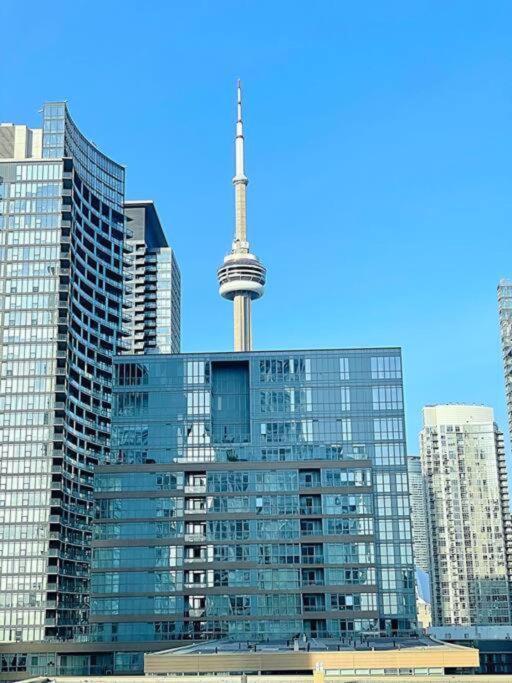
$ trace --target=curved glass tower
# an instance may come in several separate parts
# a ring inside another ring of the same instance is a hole
[[[104,458],[109,442],[113,355],[126,348],[124,325],[127,288],[122,270],[130,263],[123,212],[124,196],[124,168],[99,151],[75,126],[63,102],[44,105],[42,130],[7,124],[0,125],[0,342],[3,348],[0,369],[1,456],[0,521],[2,552],[0,559],[0,642],[81,640],[85,637],[88,612],[88,589],[92,504],[92,470]]]

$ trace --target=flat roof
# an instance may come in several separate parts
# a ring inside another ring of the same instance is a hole
[[[442,672],[446,668],[474,668],[479,666],[479,651],[474,648],[446,643],[423,636],[416,638],[370,638],[366,641],[340,641],[315,639],[299,640],[299,649],[295,650],[291,641],[278,641],[261,643],[220,640],[144,654],[144,670],[146,674],[202,674],[206,676],[214,674],[266,673],[276,675],[299,673],[305,676],[314,674],[316,683],[319,669],[330,673],[326,680],[333,681],[339,676],[362,674],[375,676],[381,673],[391,675],[412,670],[421,669],[416,673],[433,675]]]
[[[228,683],[245,683],[245,679],[238,675],[210,676],[206,675],[176,676],[159,676],[149,675],[143,676],[121,675],[103,676],[86,675],[82,676],[49,676],[26,679],[18,683]],[[506,683],[506,675],[501,674],[491,675],[487,674],[477,675],[416,675],[412,677],[405,675],[399,675],[373,676],[356,674],[347,676],[329,676],[325,678],[325,683],[376,683],[438,683]],[[247,683],[317,683],[312,675],[290,675],[247,675],[246,679]]]
[[[374,347],[356,347],[344,348],[340,347],[324,348],[305,348],[283,349],[260,349],[248,351],[234,351],[230,350],[222,351],[201,351],[181,352],[178,354],[152,354],[154,355],[129,354],[117,355],[113,357],[115,361],[120,362],[128,360],[137,360],[141,361],[150,360],[154,362],[163,359],[196,356],[251,356],[271,354],[331,353],[347,353],[356,354],[360,352],[372,352],[376,351],[397,352],[401,353],[401,347],[397,346],[376,346]]]
[[[374,638],[366,636],[362,639],[357,637],[340,640],[313,638],[304,639],[298,638],[299,652],[349,652],[358,651],[367,652],[368,650],[389,651],[411,648],[448,648],[457,647],[450,643],[446,643],[421,634],[418,638],[402,638],[382,637]],[[152,658],[170,655],[246,654],[257,653],[282,653],[295,654],[293,640],[259,641],[235,641],[227,639],[219,639],[193,643],[192,644],[150,653]]]

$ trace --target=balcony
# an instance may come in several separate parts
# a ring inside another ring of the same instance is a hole
[[[312,528],[305,528],[300,530],[300,535],[303,536],[322,536],[323,532],[321,525],[320,527]]]
[[[205,555],[198,557],[185,557],[184,560],[184,564],[203,563],[207,562],[208,560],[206,554]]]
[[[310,612],[321,612],[325,611],[325,606],[326,605],[318,603],[320,604],[307,605],[305,604],[303,608],[303,612],[305,613]]]
[[[305,505],[307,506],[300,506],[300,515],[317,515],[322,514],[322,509],[321,505],[319,506],[309,506]]]
[[[310,586],[324,586],[324,578],[312,579],[303,578],[302,581],[302,585],[303,587]]]
[[[196,533],[192,534],[185,534],[184,537],[185,542],[189,542],[196,543],[205,542],[206,540],[206,534],[200,533]]]
[[[184,493],[188,493],[205,494],[206,492],[206,484],[201,484],[203,485],[185,485],[184,488]]]
[[[202,617],[205,613],[206,611],[204,607],[200,607],[202,608],[190,608],[187,613],[190,618],[198,618]]]
[[[301,557],[301,563],[304,564],[324,564],[324,559],[323,555],[316,555],[314,556],[304,555],[302,556]]]

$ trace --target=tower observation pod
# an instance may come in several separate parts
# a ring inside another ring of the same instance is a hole
[[[250,252],[247,236],[246,213],[246,198],[248,179],[244,172],[244,142],[242,116],[241,85],[238,80],[237,93],[237,118],[235,143],[236,161],[236,168],[233,180],[235,191],[235,234],[230,253],[225,256],[223,263],[218,269],[217,274],[219,285],[219,292],[221,296],[233,302],[234,322],[234,351],[252,351],[252,341],[251,306],[253,301],[263,296],[266,277],[266,269],[255,255]]]

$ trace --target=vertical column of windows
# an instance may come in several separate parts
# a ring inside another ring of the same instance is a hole
[[[394,632],[403,628],[414,628],[415,612],[414,573],[408,478],[405,456],[405,441],[401,376],[401,358],[395,355],[373,356],[370,360],[372,424],[375,442],[374,479],[375,514],[376,534],[378,540],[381,626],[385,631]]]
[[[55,405],[55,387],[58,309],[58,287],[62,169],[62,163],[16,163],[2,164],[0,191],[3,212],[0,221],[0,417],[0,641],[41,640],[44,636],[47,600],[45,574],[49,543],[51,461]]]

